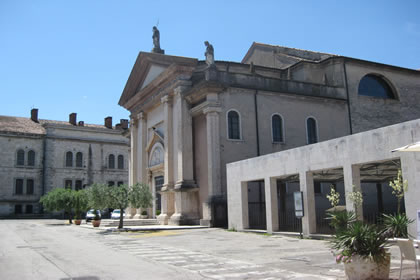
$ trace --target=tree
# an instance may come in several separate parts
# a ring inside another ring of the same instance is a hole
[[[134,185],[133,185],[131,189],[130,199],[130,203],[132,207],[137,208],[147,208],[152,206],[153,196],[150,190],[148,185],[143,183],[138,183]]]
[[[97,210],[101,210],[107,207],[107,205],[108,185],[96,183],[91,185],[86,189],[89,208],[93,208],[94,210],[95,215],[94,220],[99,220],[100,219],[98,215],[97,214]]]
[[[79,190],[77,191],[73,191],[73,206],[75,214],[75,218],[76,220],[80,220],[81,218],[81,212],[83,212],[87,211],[89,207],[88,202],[88,198],[86,190]]]
[[[44,207],[48,211],[60,211],[64,210],[64,212],[68,214],[69,223],[72,224],[72,219],[73,197],[73,191],[69,189],[56,188],[41,197],[40,202]]]
[[[109,208],[120,209],[119,229],[123,228],[123,210],[129,206],[129,198],[131,191],[128,185],[122,184],[124,185],[108,187],[107,193],[108,193],[107,203],[107,207]]]

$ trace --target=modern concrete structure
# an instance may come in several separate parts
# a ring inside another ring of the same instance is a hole
[[[278,188],[282,188],[276,183],[280,180],[294,176],[298,177],[300,189],[303,193],[304,207],[304,216],[302,220],[303,233],[307,236],[317,232],[315,212],[314,178],[329,180],[343,180],[346,194],[355,188],[364,192],[361,182],[365,180],[386,180],[395,175],[400,163],[404,179],[408,180],[408,190],[404,195],[406,213],[410,219],[417,220],[417,210],[420,210],[420,153],[412,152],[390,152],[393,150],[420,140],[420,119],[406,122],[314,144],[228,164],[227,171],[229,227],[241,230],[249,228],[248,197],[248,182],[259,180],[264,180],[267,229],[270,233],[279,230]],[[354,206],[347,195],[345,201],[346,209],[354,211]],[[416,223],[412,223],[409,228],[409,233],[413,236],[417,236]],[[363,214],[359,208],[359,216]]]
[[[0,216],[40,214],[41,209],[38,201],[41,196],[54,188],[65,188],[80,189],[95,182],[113,185],[128,183],[129,144],[129,139],[122,134],[128,129],[128,120],[121,120],[120,124],[113,126],[111,117],[106,117],[103,125],[86,124],[82,121],[76,122],[77,114],[72,112],[69,117],[69,122],[38,119],[38,109],[32,109],[30,118],[6,116],[0,116],[0,154],[3,160],[0,169]]]
[[[198,59],[153,53],[140,52],[118,103],[131,112],[131,154],[130,183],[144,182],[149,184],[157,197],[161,196],[161,204],[153,207],[161,211],[159,218],[161,223],[184,224],[223,225],[226,220],[226,164],[236,161],[306,145],[409,120],[420,118],[420,112],[417,108],[420,103],[420,75],[419,71],[329,54],[254,43],[241,63]]]

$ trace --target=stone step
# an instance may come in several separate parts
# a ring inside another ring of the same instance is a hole
[[[158,223],[157,219],[124,219],[124,226],[144,226],[155,225],[159,225],[159,221]],[[101,225],[101,226],[108,227],[117,227],[119,224],[119,220],[102,220]]]

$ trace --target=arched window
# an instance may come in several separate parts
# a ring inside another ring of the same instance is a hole
[[[83,167],[83,154],[80,152],[79,151],[76,155],[76,167]]]
[[[309,117],[306,121],[307,139],[307,144],[311,144],[319,142],[318,141],[317,125],[316,121],[313,117]]]
[[[23,166],[24,164],[25,153],[24,150],[21,149],[17,151],[17,165],[19,165]]]
[[[362,78],[359,84],[358,93],[360,95],[370,96],[375,97],[381,98],[396,99],[395,95],[389,84],[382,78],[378,76],[370,74],[368,74]]]
[[[272,117],[272,141],[275,142],[284,142],[283,129],[283,120],[281,116],[277,114],[274,114]]]
[[[34,166],[35,164],[35,152],[32,150],[31,149],[28,153],[27,165],[30,166]]]
[[[112,154],[110,154],[108,160],[108,168],[110,169],[114,169],[115,167],[115,156]]]
[[[157,143],[153,148],[151,154],[149,162],[149,165],[150,167],[158,165],[164,162],[164,152],[163,147],[161,144]]]
[[[73,153],[69,151],[69,152],[66,153],[66,167],[72,167],[73,165]]]
[[[124,169],[124,157],[123,155],[119,155],[118,158],[118,169]]]
[[[230,111],[229,111],[227,116],[228,122],[228,138],[231,139],[235,140],[239,140],[241,135],[240,134],[240,118],[239,113],[233,110],[232,110]]]

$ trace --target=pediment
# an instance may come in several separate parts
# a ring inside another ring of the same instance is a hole
[[[162,135],[160,135],[160,133],[156,131],[153,131],[153,135],[152,137],[148,143],[146,147],[146,151],[149,153],[150,153],[153,147],[156,143],[158,143],[162,144],[163,147],[164,143],[164,139]]]
[[[149,69],[149,70],[146,74],[142,83],[140,83],[137,89],[137,91],[139,91],[146,87],[149,84],[163,72],[167,69],[167,66],[158,65],[156,64],[152,64]]]
[[[128,109],[130,102],[133,98],[140,99],[154,90],[154,88],[161,87],[172,82],[176,76],[186,73],[191,74],[198,60],[197,59],[173,56],[165,55],[161,54],[140,52],[134,65],[119,101],[119,105],[120,105]]]

